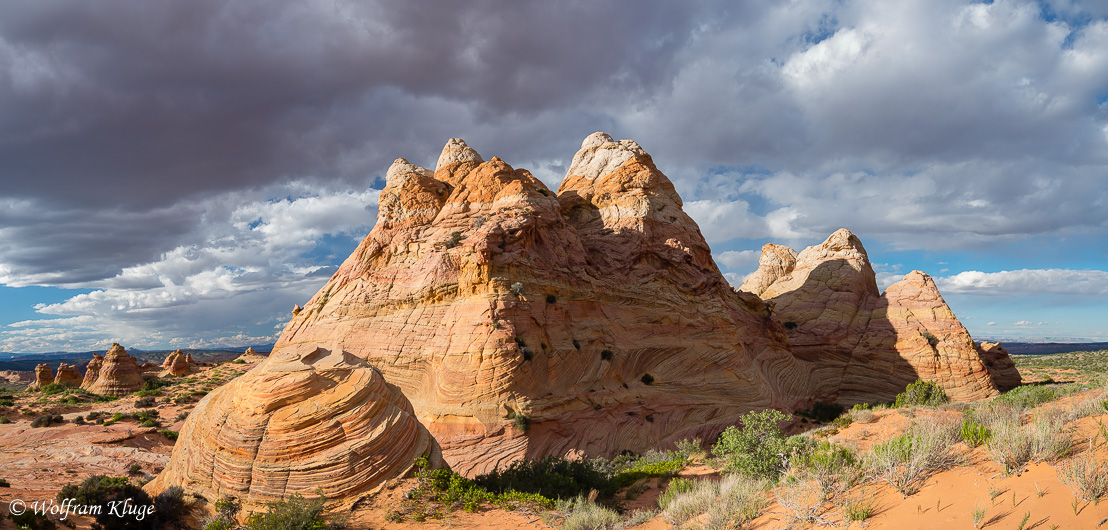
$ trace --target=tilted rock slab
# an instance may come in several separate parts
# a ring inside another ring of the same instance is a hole
[[[368,361],[409,398],[418,417],[436,437],[451,468],[471,476],[523,458],[572,454],[610,457],[625,449],[641,451],[693,436],[708,439],[751,409],[790,408],[806,395],[810,372],[790,354],[784,330],[757,296],[733,291],[721,275],[695,222],[685,213],[675,188],[637,143],[596,133],[585,139],[556,195],[524,169],[515,169],[497,157],[487,161],[457,138],[447,144],[434,171],[397,159],[387,173],[376,226],[321,290],[292,317],[276,347],[307,343],[349,352]],[[512,425],[515,414],[530,418],[526,434]]]
[[[380,373],[350,354],[303,344],[276,350],[265,362],[207,395],[190,414],[181,431],[170,460],[163,472],[145,488],[154,495],[175,484],[212,502],[227,494],[240,499],[248,510],[259,509],[268,501],[276,501],[296,493],[312,498],[319,487],[330,501],[350,501],[411,470],[415,459],[427,454],[436,467],[442,467],[441,454],[434,439],[414,417],[410,405],[397,388],[387,383]]]
[[[860,240],[846,229],[839,229],[824,242],[797,253],[781,245],[765,244],[758,269],[738,289],[756,294],[772,304],[775,315],[784,323],[795,356],[813,364],[813,395],[822,400],[834,400],[843,404],[889,401],[917,378],[939,384],[953,400],[971,401],[993,396],[1019,377],[1006,353],[985,354],[976,344],[943,299],[930,276],[915,270],[880,295],[872,267]],[[986,357],[995,368],[985,364]]]
[[[95,371],[95,377],[90,383],[88,375],[93,372],[93,364],[96,360],[91,361],[82,388],[93,393],[111,396],[122,396],[132,393],[141,389],[144,383],[137,360],[133,357],[126,353],[125,349],[117,343],[114,343],[104,357],[100,365]]]
[[[67,386],[74,387],[80,387],[83,381],[83,376],[77,367],[63,362],[59,364],[59,366],[53,382]]]

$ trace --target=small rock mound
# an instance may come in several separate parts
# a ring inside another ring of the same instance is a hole
[[[182,350],[178,349],[168,355],[161,365],[164,375],[173,376],[183,376],[196,371],[196,363],[191,361],[191,355],[185,354]]]
[[[381,486],[387,480],[407,474],[416,458],[428,454],[436,467],[443,465],[437,442],[414,417],[410,403],[396,387],[389,385],[378,371],[348,353],[302,344],[275,351],[264,363],[207,395],[187,418],[166,469],[145,488],[153,495],[175,485],[212,500],[228,494],[239,498],[249,511],[296,493],[311,497],[319,488],[330,501],[351,502]]]
[[[28,389],[34,389],[41,388],[48,384],[54,382],[54,375],[52,369],[48,363],[37,364],[35,368],[35,380],[32,384],[28,386]]]
[[[54,380],[55,383],[73,387],[80,387],[83,381],[83,376],[78,367],[63,362],[59,364],[58,370]]]
[[[109,350],[100,362],[100,366],[94,370],[93,364],[97,359],[90,362],[82,388],[93,393],[111,396],[123,396],[142,389],[143,381],[137,360],[128,354],[122,346],[114,342]],[[95,374],[90,382],[89,374]]]

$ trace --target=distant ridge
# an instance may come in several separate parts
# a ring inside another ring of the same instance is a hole
[[[1016,342],[1004,342],[1004,346],[1011,355],[1043,355],[1074,352],[1108,350],[1108,342],[1082,343],[1038,343]]]

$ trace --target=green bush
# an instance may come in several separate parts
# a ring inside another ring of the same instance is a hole
[[[969,417],[963,419],[960,432],[962,440],[970,447],[977,447],[987,442],[991,436],[989,429],[984,425],[981,424]]]
[[[13,407],[15,403],[13,396],[0,396],[0,407]]]
[[[56,495],[56,499],[59,504],[66,499],[74,499],[73,503],[83,505],[97,505],[101,503],[110,495],[119,491],[127,482],[126,477],[110,477],[102,475],[95,475],[86,479],[79,484],[70,484],[63,486],[60,492]]]
[[[1055,387],[1042,385],[1026,385],[1015,388],[996,398],[997,402],[1007,404],[1025,409],[1034,408],[1034,407],[1054,400],[1058,398],[1059,394]]]
[[[115,492],[109,495],[99,503],[99,512],[95,517],[96,523],[93,527],[99,530],[149,530],[166,528],[155,514],[144,511],[154,504],[153,500],[141,487],[126,482]],[[133,512],[124,511],[121,517],[118,506],[129,499],[129,505],[139,509]],[[114,505],[116,511],[111,510]]]
[[[156,401],[154,397],[146,396],[148,397],[143,397],[135,401],[134,406],[137,408],[150,408],[156,406]]]
[[[330,528],[323,520],[324,506],[326,499],[322,494],[314,499],[306,499],[297,493],[287,499],[267,503],[267,511],[250,515],[247,519],[245,527],[249,530],[320,530]]]
[[[511,412],[513,413],[509,413],[509,417],[512,421],[513,426],[521,433],[526,433],[529,429],[530,421],[529,417],[520,413]]]
[[[933,348],[937,346],[940,340],[933,334],[925,331],[919,335],[926,339],[929,345]]]
[[[941,386],[927,381],[917,380],[906,388],[905,392],[898,394],[894,403],[894,407],[899,408],[913,405],[928,406],[936,406],[945,403],[949,400]]]
[[[664,510],[668,507],[673,500],[682,494],[692,490],[694,484],[692,480],[681,477],[677,477],[670,481],[665,491],[658,497],[657,502],[659,509]]]
[[[731,426],[724,430],[712,449],[713,454],[725,461],[727,470],[755,477],[776,479],[783,469],[785,460],[788,453],[786,439],[777,422],[788,420],[787,416],[776,410],[769,409],[757,412],[749,412],[741,417],[743,427]]]
[[[11,420],[5,415],[0,415],[0,424],[7,424],[11,423]]]
[[[31,427],[48,427],[52,424],[53,420],[53,416],[49,415],[42,415],[35,418],[31,423]]]
[[[176,381],[165,380],[159,379],[151,379],[145,381],[141,390],[139,391],[152,391],[169,386],[176,384]]]
[[[71,390],[71,387],[63,384],[57,383],[49,383],[44,385],[37,390],[44,395],[54,395],[64,393]]]
[[[540,460],[529,461],[523,460],[512,463],[508,468],[475,477],[474,483],[494,493],[513,491],[538,494],[547,498],[569,499],[596,489],[602,497],[611,496],[618,489],[605,473],[590,462],[581,460],[572,461],[562,457],[549,456]]]
[[[183,488],[179,486],[170,486],[154,497],[153,502],[155,509],[156,518],[161,523],[162,527],[171,526],[175,528],[187,528],[187,524],[184,522],[192,508],[189,502],[186,500]]]
[[[19,515],[14,515],[9,513],[7,517],[15,524],[16,528],[23,530],[56,530],[56,524],[45,515],[28,510]]]
[[[179,431],[176,431],[165,429],[157,431],[171,441],[176,441],[179,435]]]

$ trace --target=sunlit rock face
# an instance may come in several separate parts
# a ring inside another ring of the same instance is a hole
[[[186,354],[179,349],[170,353],[163,362],[161,366],[164,375],[173,376],[183,376],[196,371],[197,365],[192,359],[190,354]]]
[[[144,383],[139,366],[135,358],[126,353],[125,349],[118,344],[113,344],[102,360],[94,357],[94,361],[90,361],[82,387],[87,391],[98,394],[112,396],[121,396],[130,394],[141,389]],[[99,366],[94,365],[98,360]],[[90,380],[89,374],[94,375]]]
[[[416,458],[427,455],[433,465],[442,466],[441,454],[433,437],[413,416],[411,406],[401,392],[362,360],[345,352],[301,344],[277,350],[258,366],[207,395],[190,414],[181,431],[170,460],[164,471],[145,488],[154,495],[174,485],[213,501],[227,495],[239,499],[248,510],[260,509],[266,504],[298,493],[312,497],[320,490],[332,502],[351,502],[381,487],[387,481],[409,473]]]
[[[41,388],[46,385],[54,382],[54,375],[52,369],[48,363],[42,363],[35,366],[35,381],[29,385],[29,389]]]
[[[416,416],[440,442],[445,459],[454,469],[471,476],[525,457],[573,454],[612,456],[622,450],[640,451],[692,437],[709,438],[747,411],[769,407],[790,408],[808,398],[811,372],[790,353],[785,331],[759,297],[732,290],[720,273],[695,222],[684,211],[675,187],[637,143],[596,133],[585,139],[557,193],[525,171],[494,157],[487,161],[459,139],[450,139],[432,171],[399,158],[388,171],[376,226],[321,290],[289,321],[276,347],[314,343],[364,359],[410,399]],[[526,434],[513,424],[516,414],[530,419]]]
[[[758,270],[745,280],[740,289],[758,295],[769,303],[787,331],[792,349],[797,358],[811,363],[814,376],[812,394],[821,400],[833,400],[845,404],[888,401],[917,378],[941,384],[952,399],[970,401],[989,397],[1019,382],[1019,376],[1003,348],[988,353],[977,346],[943,299],[930,276],[915,270],[880,294],[869,259],[858,237],[842,228],[820,244],[809,247],[798,253],[780,245],[765,245]]]
[[[59,384],[71,387],[80,387],[83,381],[83,376],[77,367],[63,362],[59,364],[58,370],[53,382]]]

